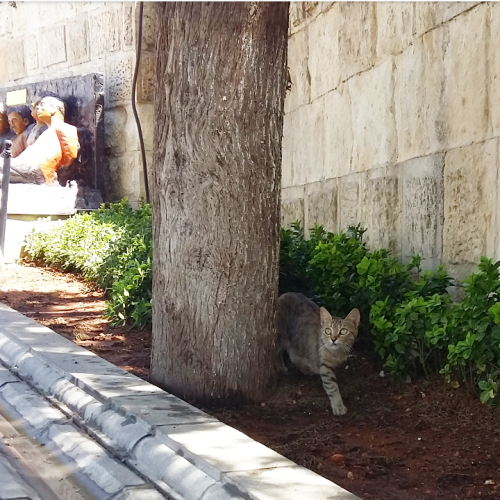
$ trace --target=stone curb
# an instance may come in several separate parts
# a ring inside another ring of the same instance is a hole
[[[164,496],[130,469],[110,454],[76,426],[73,422],[20,379],[13,375],[7,368],[0,364],[0,401],[3,411],[7,411],[11,419],[23,422],[25,430],[38,442],[43,444],[60,462],[68,464],[70,462],[75,465],[71,469],[76,471],[76,476],[87,478],[83,481],[97,498],[108,500],[165,500]],[[10,480],[1,475],[7,472],[2,470],[0,461],[0,477],[2,477],[2,488],[6,488],[4,479],[7,483],[7,493],[11,493],[8,487],[14,491],[14,496],[7,496],[5,491],[0,491],[0,498],[32,498],[31,494],[21,495],[17,494],[26,486],[10,472]],[[34,498],[40,498],[35,494]]]
[[[353,500],[360,499],[339,486],[300,466],[178,398],[130,374],[4,305],[0,303],[0,360],[14,373],[37,390],[110,452],[151,482],[168,497],[177,500],[227,500],[231,499],[260,500]],[[49,431],[57,434],[57,424]]]

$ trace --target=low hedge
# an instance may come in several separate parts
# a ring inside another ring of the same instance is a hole
[[[332,233],[317,225],[311,228],[307,239],[298,220],[288,228],[281,228],[279,293],[290,291],[302,292],[337,315],[345,315],[354,307],[360,308],[365,331],[370,333],[374,349],[383,361],[385,370],[396,378],[416,377],[440,372],[451,385],[463,384],[480,394],[481,401],[500,404],[500,296],[499,263],[482,256],[477,273],[473,273],[464,282],[465,298],[459,303],[453,303],[448,292],[451,280],[442,265],[434,272],[421,270],[421,258],[415,255],[409,264],[403,264],[387,249],[369,250],[363,241],[364,229],[358,225],[350,227],[346,232]],[[56,228],[43,223],[28,237],[26,252],[31,258],[66,270],[80,272],[87,279],[106,289],[109,298],[107,315],[112,324],[144,327],[151,324],[152,253],[151,206],[144,204],[134,211],[124,200],[92,213],[78,214]]]

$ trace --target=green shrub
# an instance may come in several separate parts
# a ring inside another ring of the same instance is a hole
[[[465,295],[461,303],[455,304],[452,310],[451,320],[447,326],[449,340],[447,362],[441,371],[449,382],[463,383],[473,390],[479,388],[481,401],[500,404],[500,289],[499,271],[500,262],[493,263],[491,259],[482,256],[477,273],[472,273],[464,282]]]
[[[65,270],[80,272],[86,280],[92,281],[106,290],[110,298],[108,305],[108,317],[112,324],[128,324],[143,327],[151,322],[151,275],[152,249],[151,206],[144,204],[134,211],[124,199],[121,203],[111,204],[109,208],[102,208],[96,212],[77,214],[58,226],[50,228],[42,222],[27,238],[26,251],[31,258]]]
[[[443,352],[448,337],[446,328],[451,301],[451,296],[437,294],[427,297],[412,292],[407,295],[413,295],[400,303],[390,305],[388,296],[384,301],[377,301],[373,306],[370,313],[370,319],[375,350],[384,361],[384,366],[390,374],[399,378],[406,376],[416,377],[421,373],[427,374],[438,371],[442,367],[445,356]]]
[[[472,273],[464,283],[465,295],[462,302],[453,304],[447,290],[451,279],[441,265],[435,272],[421,272],[421,258],[417,255],[405,266],[387,249],[370,251],[363,242],[364,229],[354,225],[345,232],[332,233],[317,225],[310,229],[307,240],[299,221],[295,221],[288,229],[281,228],[279,293],[290,291],[301,292],[325,306],[335,315],[345,315],[354,307],[360,309],[366,328],[369,324],[374,348],[383,361],[385,369],[395,377],[416,376],[439,372],[453,385],[463,384],[480,394],[481,401],[500,405],[500,296],[499,263],[482,256],[477,273]],[[143,327],[151,323],[152,252],[151,207],[145,204],[136,210],[131,209],[125,200],[95,212],[76,215],[57,227],[48,229],[44,222],[28,237],[27,252],[32,258],[63,269],[81,272],[85,278],[105,288],[110,299],[107,314],[112,324],[130,324]]]

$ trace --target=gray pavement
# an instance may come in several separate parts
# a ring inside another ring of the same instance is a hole
[[[0,408],[5,408],[23,424],[26,433],[42,444],[63,464],[72,469],[72,478],[77,479],[99,500],[227,500],[355,500],[359,498],[332,482],[296,464],[245,435],[170,394],[122,370],[0,303],[0,360],[4,367],[0,366]]]

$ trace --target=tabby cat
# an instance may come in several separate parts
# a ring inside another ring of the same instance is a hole
[[[300,293],[285,293],[278,298],[277,307],[277,328],[278,332],[277,353],[278,369],[283,372],[288,371],[283,361],[283,353],[287,352],[292,363],[304,374],[319,374],[335,415],[344,415],[347,410],[343,403],[333,370],[347,359],[352,350],[352,346],[356,338],[360,320],[360,314],[358,309],[354,309],[343,319],[331,316],[325,308],[319,306]]]

